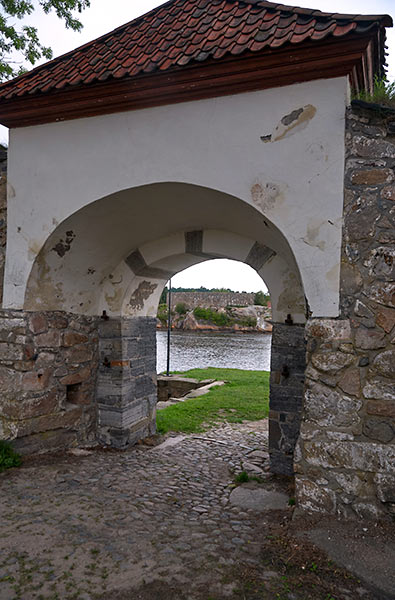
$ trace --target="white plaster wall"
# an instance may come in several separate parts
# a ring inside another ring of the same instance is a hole
[[[26,285],[33,262],[48,236],[63,220],[87,204],[114,192],[156,182],[187,182],[230,194],[255,207],[278,227],[290,244],[300,271],[306,296],[313,316],[337,316],[343,194],[344,142],[344,121],[347,92],[347,78],[336,78],[269,90],[104,116],[11,130],[9,156],[8,232],[4,298],[4,307],[23,308]],[[287,127],[280,122],[283,117],[304,106],[306,118]],[[260,137],[270,135],[273,141],[263,142]],[[164,213],[159,218],[171,220],[173,215]],[[138,210],[133,217],[139,219]]]

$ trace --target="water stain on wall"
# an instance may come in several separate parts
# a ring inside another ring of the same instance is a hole
[[[252,200],[255,205],[260,208],[263,213],[270,211],[275,205],[284,200],[284,194],[282,189],[280,185],[275,183],[268,183],[264,184],[257,182],[251,188],[251,194]]]

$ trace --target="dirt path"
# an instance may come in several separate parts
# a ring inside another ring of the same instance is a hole
[[[96,600],[221,600],[225,599],[330,600],[370,600],[381,597],[332,562],[308,538],[299,536],[305,524],[296,529],[291,524],[293,507],[287,504],[292,491],[288,483],[274,479],[268,474],[266,421],[236,425],[225,425],[200,436],[182,436],[156,447],[138,446],[126,452],[96,451],[84,456],[68,454],[36,457],[25,462],[24,467],[0,474],[1,505],[0,510],[0,600]],[[280,509],[253,508],[233,503],[234,473],[239,473],[244,467],[262,480],[244,484],[250,495],[275,492],[284,500]]]

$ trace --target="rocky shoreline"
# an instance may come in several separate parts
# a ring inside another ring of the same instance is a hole
[[[272,329],[270,308],[257,305],[253,305],[245,307],[233,307],[204,309],[199,307],[192,310],[186,310],[180,313],[172,310],[172,330],[199,331],[213,331],[247,333],[255,332],[264,333],[271,333]],[[163,309],[162,312],[158,312],[157,325],[157,329],[167,329],[167,313]]]

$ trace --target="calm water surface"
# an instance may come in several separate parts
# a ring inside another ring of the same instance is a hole
[[[201,332],[175,331],[171,335],[171,341],[170,370],[186,370],[194,368],[216,367],[223,368],[237,368],[247,370],[270,370],[270,356],[271,334],[251,333]],[[167,331],[157,331],[157,373],[166,371]]]

